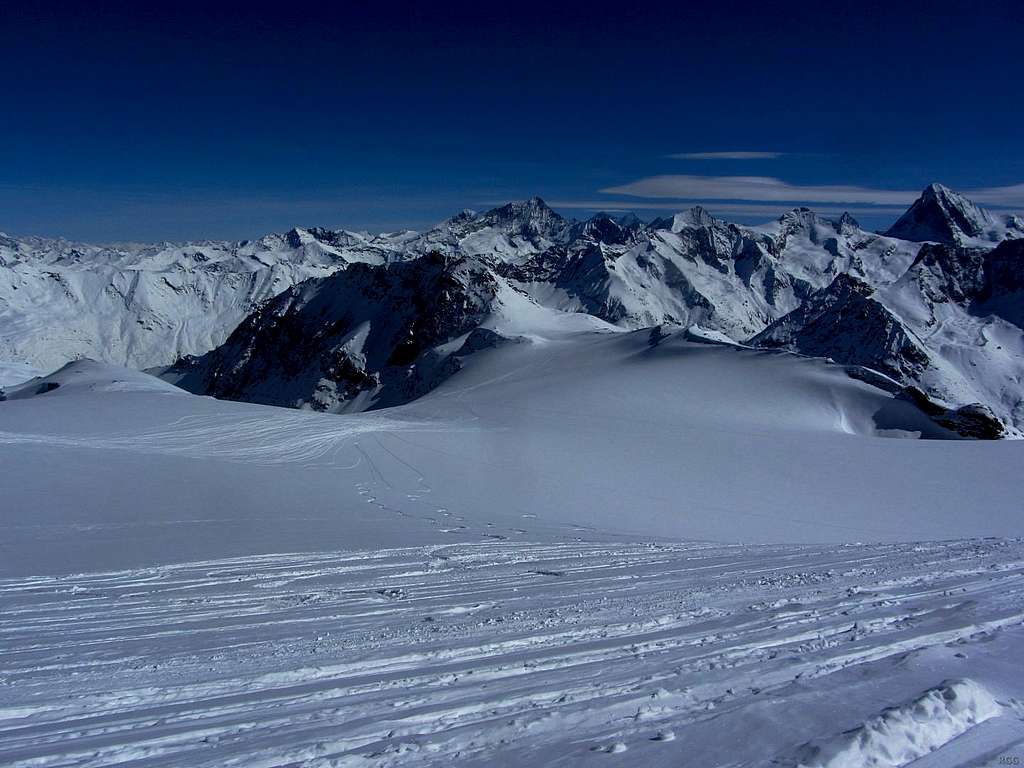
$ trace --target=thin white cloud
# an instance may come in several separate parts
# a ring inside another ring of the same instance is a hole
[[[919,190],[890,190],[850,185],[805,185],[791,184],[774,177],[735,176],[660,175],[640,179],[626,184],[602,189],[600,193],[644,198],[706,201],[711,200],[731,200],[773,202],[890,205],[908,206],[921,195]],[[1011,208],[1024,208],[1024,183],[1007,186],[960,190],[961,194],[978,203]]]
[[[964,195],[976,202],[1007,207],[1024,207],[1024,183],[999,187],[992,187],[966,191]]]
[[[554,209],[613,212],[644,211],[663,211],[680,212],[693,206],[694,202],[664,202],[629,200],[552,200],[546,202]],[[755,217],[762,216],[767,220],[776,217],[796,207],[780,203],[726,203],[710,203],[702,205],[714,215],[726,217],[731,216]],[[817,213],[824,215],[837,215],[846,212],[852,215],[900,215],[906,210],[905,206],[879,206],[861,205],[849,206],[827,205],[816,205],[814,209]]]
[[[602,189],[601,193],[650,198],[668,198],[702,200],[734,200],[780,202],[816,202],[908,205],[918,197],[919,192],[907,190],[895,191],[844,185],[793,185],[773,177],[736,176],[660,175],[641,179],[622,185]]]
[[[695,152],[671,154],[666,157],[673,159],[690,160],[742,160],[775,159],[784,155],[786,153],[769,151],[719,151],[717,152]]]

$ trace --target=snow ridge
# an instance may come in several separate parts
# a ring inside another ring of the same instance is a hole
[[[335,410],[406,401],[429,389],[459,367],[447,345],[477,328],[492,331],[514,313],[519,336],[535,336],[524,317],[544,324],[583,327],[573,316],[592,315],[592,330],[609,323],[627,330],[664,325],[694,326],[737,342],[782,349],[872,369],[917,390],[943,408],[981,407],[1012,436],[1024,435],[1024,400],[1015,384],[1024,373],[1024,296],[1020,279],[1024,230],[1014,218],[988,212],[939,184],[932,184],[885,235],[865,232],[849,214],[832,220],[801,207],[762,227],[742,227],[717,219],[700,207],[651,223],[599,214],[581,223],[566,220],[537,197],[477,213],[466,210],[426,231],[377,235],[310,228],[238,243],[90,246],[58,240],[0,237],[0,359],[50,370],[81,355],[134,368],[162,366],[216,349],[218,376],[249,367],[250,384],[260,375],[249,361],[255,341],[228,340],[234,329],[269,334],[259,345],[270,356],[285,317],[293,317],[299,305],[285,311],[276,299],[307,280],[323,282],[305,293],[336,292],[338,297],[322,306],[334,324],[328,333],[304,320],[285,356],[304,354],[310,380],[271,400]],[[420,334],[435,301],[448,301],[430,278],[423,286],[395,280],[391,265],[420,263],[409,274],[427,275],[421,265],[437,258],[460,264],[473,283],[493,284],[492,296],[464,319],[414,342],[416,353],[390,373],[362,358],[390,359],[399,341],[379,331],[385,315],[370,306],[399,308],[394,333]],[[181,381],[195,391],[265,401],[250,385],[216,383],[194,371]],[[375,331],[361,340],[356,317]],[[404,311],[418,306],[416,319]]]
[[[898,768],[943,746],[978,724],[1002,714],[1002,708],[984,687],[969,679],[947,681],[900,706],[887,709],[858,727],[834,737],[805,745],[798,750],[794,759],[783,764],[807,768],[861,768],[867,766],[882,768]]]

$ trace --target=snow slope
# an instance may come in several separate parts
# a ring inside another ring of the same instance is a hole
[[[633,765],[900,765],[918,755],[961,766],[1021,749],[1024,708],[1024,547],[1021,535],[1022,443],[899,439],[941,433],[916,407],[817,359],[694,341],[687,331],[593,332],[531,323],[532,339],[473,351],[461,369],[412,405],[338,416],[197,397],[143,373],[84,360],[10,390],[0,406],[0,636],[0,762],[11,767],[131,764],[145,766]]]
[[[309,281],[289,289],[246,319],[221,346],[199,359],[184,360],[160,374],[188,391],[230,399],[335,412],[350,412],[411,402],[435,387],[463,367],[465,357],[482,348],[586,330],[614,332],[620,330],[589,314],[560,312],[536,304],[475,258],[448,257],[436,253],[386,265],[359,265],[325,279]]]
[[[22,363],[12,363],[0,362],[0,390],[21,384],[28,380],[41,374],[41,371],[29,365]]]
[[[0,359],[50,370],[72,359],[87,357],[138,368],[169,364],[185,354],[199,354],[221,343],[235,326],[256,307],[289,286],[310,277],[323,276],[354,262],[380,263],[390,256],[391,244],[384,238],[320,230],[298,230],[239,243],[212,242],[148,245],[95,246],[41,238],[14,239],[0,233]]]
[[[0,406],[0,442],[5,472],[4,540],[0,568],[7,572],[95,569],[258,553],[409,545],[496,536],[521,541],[582,535],[707,539],[744,542],[887,540],[1024,534],[1018,507],[1024,444],[880,438],[872,435],[943,435],[917,408],[819,361],[783,354],[687,342],[683,333],[662,337],[643,333],[584,333],[481,350],[440,387],[411,405],[342,417],[197,398],[140,373],[82,362],[11,392]]]

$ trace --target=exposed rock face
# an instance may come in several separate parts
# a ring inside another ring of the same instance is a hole
[[[1006,240],[986,254],[983,260],[984,286],[977,298],[981,301],[1010,297],[1019,297],[1024,290],[1024,239]]]
[[[406,402],[429,390],[459,367],[457,355],[441,353],[436,347],[476,330],[496,299],[498,286],[492,272],[472,261],[431,254],[414,260],[386,265],[355,265],[343,273],[291,288],[246,319],[222,346],[199,359],[186,360],[174,370],[185,388],[219,397],[337,412],[361,397],[363,407],[377,407]],[[467,353],[487,342],[479,338],[461,351]]]
[[[1006,435],[1006,428],[994,414],[990,408],[980,403],[973,403],[948,411],[941,415],[933,417],[938,424],[964,437],[971,439],[1003,439]]]
[[[598,243],[604,243],[610,245],[626,245],[637,241],[644,228],[642,222],[634,217],[625,221],[614,219],[609,214],[599,213],[587,220],[572,227],[571,240],[585,239]]]
[[[929,356],[922,343],[896,316],[874,297],[872,288],[857,278],[844,274],[838,276],[828,287],[813,294],[802,305],[773,324],[749,341],[755,346],[789,348],[811,356],[829,357],[843,364],[863,366],[881,372],[900,381],[912,380],[919,376],[929,364]]]
[[[907,274],[915,276],[922,293],[929,301],[940,303],[950,301],[969,304],[979,296],[985,286],[984,265],[986,250],[981,248],[967,248],[959,246],[930,244],[925,243]]]
[[[716,219],[698,206],[691,210],[644,227],[619,224],[602,215],[588,221],[568,244],[549,249],[519,261],[496,262],[496,270],[547,306],[568,311],[583,311],[627,327],[644,327],[663,322],[682,324],[698,323],[742,339],[795,306],[811,288],[802,281],[793,279],[781,265],[776,239],[772,235],[748,230]]]
[[[896,396],[913,403],[941,426],[967,439],[1000,439],[1006,436],[1006,428],[987,406],[976,402],[955,409],[936,402],[918,388],[912,386],[904,389]]]
[[[939,184],[931,184],[925,189],[920,197],[902,217],[885,233],[889,236],[919,242],[927,241],[955,245],[965,244],[973,239],[997,239],[994,232],[1000,226],[995,217],[966,198]]]
[[[990,314],[1000,317],[1018,328],[1024,328],[1024,239],[1006,240],[984,256],[982,266],[984,279],[982,287],[976,296],[971,308],[974,313],[981,315]]]
[[[924,244],[905,278],[916,282],[923,298],[933,313],[936,304],[955,304],[975,315],[997,315],[1020,327],[1024,318],[1024,240],[1006,240],[993,249],[931,244]]]
[[[538,196],[523,202],[514,202],[491,210],[476,219],[474,226],[477,230],[492,227],[503,229],[511,236],[517,236],[530,241],[546,240],[554,242],[563,242],[568,239],[572,228],[570,223],[554,211]]]

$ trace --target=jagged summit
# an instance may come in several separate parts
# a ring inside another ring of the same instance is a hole
[[[996,219],[987,211],[963,196],[938,183],[932,183],[923,190],[921,195],[885,234],[892,237],[919,242],[936,242],[955,245],[968,243],[974,239],[993,239],[993,230],[997,224]]]
[[[724,223],[710,214],[706,209],[699,205],[696,205],[686,211],[680,212],[673,217],[670,229],[676,232],[686,228],[695,228],[715,226]]]
[[[859,222],[850,214],[844,211],[836,222],[837,226],[837,231],[841,234],[850,234],[861,229]]]
[[[457,363],[433,348],[478,328],[496,301],[499,287],[496,277],[477,261],[434,252],[408,261],[379,265],[360,264],[327,277],[293,286],[249,316],[222,345],[201,358],[185,360],[169,376],[180,379],[181,386],[223,398],[335,411],[356,400],[380,400],[381,406],[406,401],[426,391],[452,371],[445,369]]]
[[[572,233],[572,239],[585,238],[601,243],[620,245],[627,243],[643,226],[638,218],[629,219],[617,218],[606,212],[599,212],[583,222],[573,226]]]
[[[804,232],[815,241],[823,233],[830,235],[851,235],[860,231],[859,223],[850,214],[845,212],[837,219],[833,219],[822,216],[812,209],[807,207],[799,207],[788,211],[779,217],[780,232],[789,233]]]
[[[269,369],[288,359],[278,379],[294,382],[273,395],[273,402],[343,409],[401,401],[444,377],[457,338],[478,331],[501,307],[516,306],[527,335],[537,333],[534,322],[639,329],[664,324],[701,327],[702,332],[867,366],[956,405],[985,403],[1006,423],[1024,431],[1024,411],[1015,382],[1024,378],[1024,291],[1019,277],[1024,232],[1019,223],[986,211],[941,185],[931,185],[885,237],[862,230],[850,214],[829,219],[804,206],[758,227],[719,220],[700,206],[646,223],[601,212],[581,222],[562,217],[538,196],[477,212],[465,210],[425,231],[376,235],[308,226],[239,243],[198,242],[174,245],[94,246],[44,238],[0,238],[0,360],[50,369],[80,354],[140,369],[168,365],[178,358],[220,349],[218,396],[253,397],[262,372],[244,365],[246,376],[226,376],[253,350]],[[298,283],[309,298],[314,284],[338,298],[324,317],[290,311],[252,321]],[[392,318],[406,317],[398,336],[412,332],[419,352],[407,378],[404,365],[377,364],[376,355],[411,348],[385,332]],[[445,306],[453,323],[433,334],[427,324]],[[318,370],[293,357],[294,350],[328,361]],[[481,303],[471,298],[492,282],[502,293]],[[253,331],[245,345],[224,342],[241,326]],[[294,338],[283,339],[275,328],[293,321]],[[955,243],[922,245],[909,236]],[[492,343],[478,334],[471,346]]]
[[[413,253],[422,254],[435,250],[450,252],[491,253],[503,258],[516,258],[522,247],[534,252],[570,240],[574,223],[564,218],[552,209],[538,196],[522,201],[511,202],[480,213],[467,209],[412,239],[407,250]]]
[[[510,233],[528,236],[541,236],[556,239],[565,235],[570,227],[570,223],[546,204],[540,197],[534,196],[525,201],[509,203],[486,212],[478,218],[486,224],[507,227]]]
[[[751,343],[756,346],[796,349],[807,355],[832,358],[849,365],[863,366],[901,381],[920,374],[929,363],[929,357],[917,337],[905,327],[898,317],[878,300],[872,287],[861,279],[848,274],[840,274],[827,286],[812,294],[801,306],[778,320],[752,339]]]

